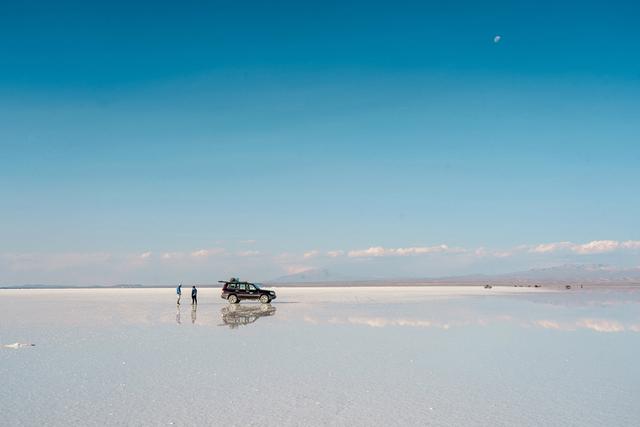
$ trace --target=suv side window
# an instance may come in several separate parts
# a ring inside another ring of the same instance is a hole
[[[236,284],[228,284],[227,287],[228,290],[235,290],[237,288]]]
[[[240,290],[245,291],[246,291],[246,284],[240,284],[239,287]]]
[[[250,291],[255,291],[256,289],[256,288],[253,284],[249,284],[248,287]]]

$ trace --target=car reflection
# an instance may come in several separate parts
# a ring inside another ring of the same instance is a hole
[[[228,326],[233,329],[256,322],[259,318],[267,316],[273,316],[276,312],[276,308],[270,304],[248,305],[231,304],[221,309],[221,315],[223,324],[219,326]]]

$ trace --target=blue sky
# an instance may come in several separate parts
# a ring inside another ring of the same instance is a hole
[[[640,7],[634,2],[302,2],[89,2],[29,2],[2,4],[0,18],[0,283],[172,283],[177,280],[210,282],[233,274],[265,279],[311,268],[324,268],[354,277],[424,276],[506,271],[572,262],[604,262],[627,267],[640,265],[637,188],[640,181],[640,31],[637,25]]]

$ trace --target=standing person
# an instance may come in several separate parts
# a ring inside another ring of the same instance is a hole
[[[180,282],[177,288],[176,287],[177,301],[177,305],[180,305],[181,293],[182,282],[181,284]]]
[[[197,305],[197,290],[195,286],[195,284],[192,288],[191,296],[192,298],[192,305]]]

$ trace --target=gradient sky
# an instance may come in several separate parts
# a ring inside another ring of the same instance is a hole
[[[638,2],[329,2],[119,2],[3,2],[0,11],[0,284],[29,283],[81,284],[211,282],[231,275],[267,279],[311,268],[325,268],[350,277],[408,277],[500,272],[568,263],[604,263],[627,267],[640,265],[640,27]]]

